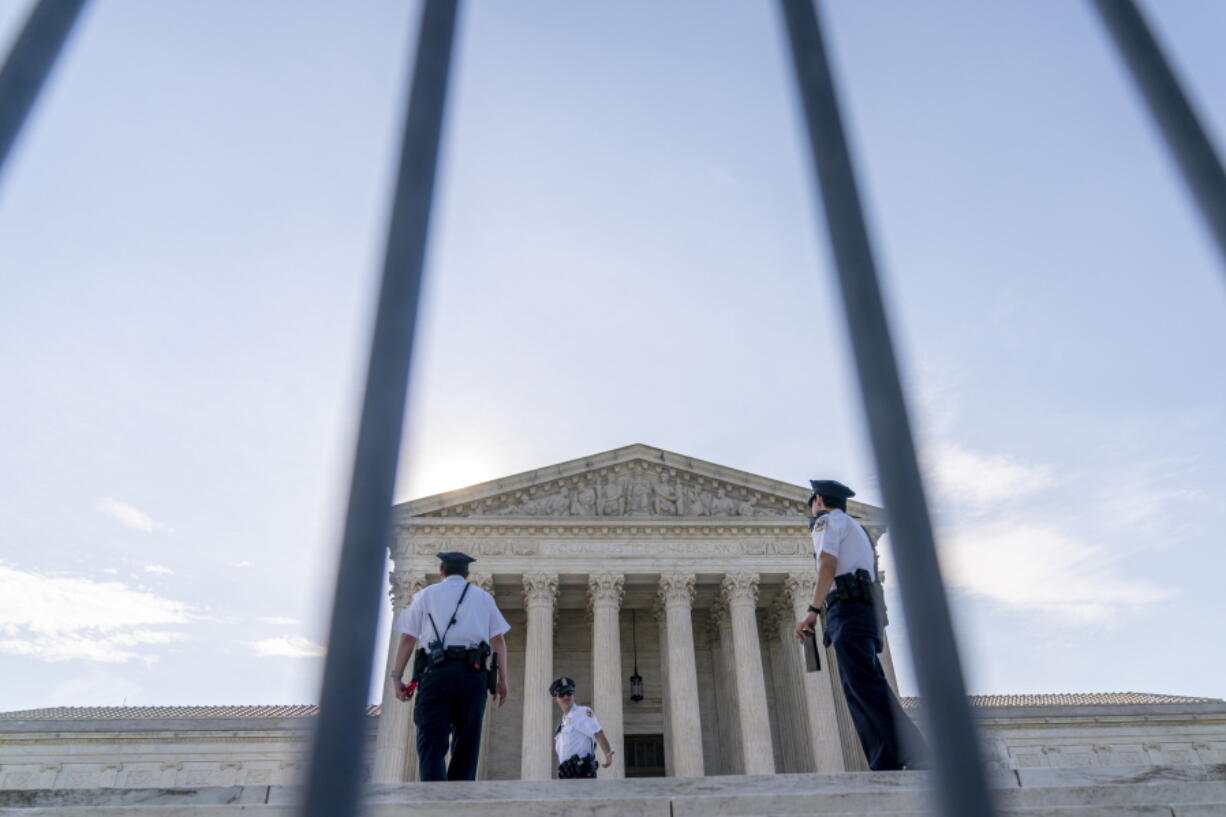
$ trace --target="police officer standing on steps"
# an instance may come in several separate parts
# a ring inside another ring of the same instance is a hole
[[[823,601],[825,605],[825,644],[834,646],[841,683],[855,728],[869,765],[872,770],[895,770],[919,767],[924,744],[918,730],[902,710],[877,657],[884,647],[884,614],[873,546],[867,531],[846,513],[846,500],[855,494],[850,488],[835,480],[811,481],[813,493],[810,500],[812,538],[818,562],[818,574],[814,595],[806,616],[796,624],[795,635],[800,641],[813,632]]]
[[[391,677],[399,700],[408,701],[417,686],[418,699],[414,710],[420,781],[475,780],[478,762],[479,745],[487,691],[496,697],[500,707],[508,695],[507,650],[504,635],[510,628],[490,594],[467,581],[468,566],[475,559],[460,552],[439,553],[441,582],[422,588],[398,618],[394,629],[402,633]],[[412,684],[407,687],[403,682],[404,669],[416,646]],[[493,653],[495,666],[486,668],[486,660]],[[450,764],[444,763],[450,747]]]
[[[590,707],[576,704],[574,696],[576,686],[573,679],[566,677],[557,678],[550,686],[549,693],[562,710],[563,716],[555,732],[555,749],[559,759],[558,776],[563,779],[597,777],[597,762],[595,754],[597,742],[604,753],[605,759],[601,766],[606,768],[611,765],[614,753],[601,726]]]

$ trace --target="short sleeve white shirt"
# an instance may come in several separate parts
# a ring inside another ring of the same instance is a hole
[[[555,735],[555,749],[560,763],[575,755],[582,757],[595,754],[596,745],[594,736],[603,729],[589,707],[575,704],[562,718],[561,723]]]
[[[866,570],[875,582],[876,574],[872,543],[863,527],[855,520],[840,509],[835,509],[819,518],[813,528],[812,537],[815,553],[820,561],[820,554],[824,552],[833,555],[837,560],[836,575],[853,573],[860,568]]]
[[[446,633],[443,646],[473,646],[508,631],[510,626],[497,607],[492,595],[458,575],[452,575],[417,592],[407,608],[400,613],[395,624],[395,631],[416,637],[423,646],[436,639],[435,626],[440,636]],[[466,585],[468,590],[457,610],[457,603]],[[447,628],[454,612],[455,623]]]

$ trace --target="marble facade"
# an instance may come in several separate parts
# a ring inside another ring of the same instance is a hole
[[[513,627],[508,636],[512,698],[489,718],[488,742],[498,748],[481,770],[486,779],[546,779],[554,774],[551,738],[557,712],[546,691],[551,679],[566,674],[579,682],[579,700],[592,705],[619,750],[630,737],[663,737],[666,775],[693,778],[710,774],[856,770],[864,767],[834,675],[828,670],[807,678],[790,628],[810,601],[815,565],[805,523],[806,489],[641,445],[632,446],[400,505],[396,509],[391,583],[394,608],[398,613],[424,583],[438,580],[435,552],[461,550],[477,558],[471,579],[490,589]],[[387,688],[377,744],[376,779],[385,782],[412,780],[415,770],[410,706],[396,701]],[[848,510],[877,537],[884,531],[880,509],[852,502]],[[635,660],[645,681],[644,700],[631,702],[628,682]],[[605,776],[625,776],[625,751]]]
[[[492,592],[510,623],[511,696],[503,709],[487,708],[479,780],[542,780],[553,776],[552,730],[558,714],[546,690],[551,679],[564,674],[577,679],[580,702],[593,704],[620,756],[602,778],[635,774],[624,747],[644,737],[662,741],[662,761],[651,773],[676,777],[854,771],[865,768],[828,650],[822,673],[806,673],[791,631],[813,593],[814,561],[804,521],[805,489],[641,445],[636,445],[397,506],[390,597],[399,611],[425,583],[438,580],[436,551],[463,550],[478,558],[470,580]],[[315,708],[310,706],[42,709],[0,714],[0,790],[289,785],[300,782]],[[989,765],[997,771],[1087,766],[1211,766],[1226,763],[1226,701],[1128,693],[974,698]],[[367,776],[373,782],[412,781],[417,773],[411,710],[385,690],[381,705],[369,708]],[[849,509],[877,537],[885,530],[879,509],[850,502]],[[643,700],[630,701],[629,677],[636,666],[644,682]],[[389,664],[396,638],[388,637]]]

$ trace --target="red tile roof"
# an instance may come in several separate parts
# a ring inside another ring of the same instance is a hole
[[[1015,707],[1039,707],[1109,705],[1223,703],[1221,699],[1132,692],[1112,692],[1108,693],[1069,693],[1002,695],[974,695],[968,697],[973,708]],[[917,708],[920,699],[916,697],[902,698],[904,708]]]

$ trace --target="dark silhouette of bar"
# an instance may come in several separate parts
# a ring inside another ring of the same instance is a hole
[[[382,570],[391,529],[391,511],[443,118],[458,11],[458,0],[424,0],[392,208],[337,577],[318,723],[312,742],[310,768],[302,811],[305,817],[350,817],[358,812],[366,739],[366,699],[375,644]],[[938,809],[949,817],[989,817],[994,813],[970,711],[910,427],[868,233],[814,0],[780,0],[808,129],[808,146],[817,176],[883,496],[889,516],[901,591],[934,759]],[[1226,177],[1218,156],[1133,0],[1093,0],[1160,129],[1226,261]],[[0,172],[1,170],[87,0],[38,0],[0,70]]]
[[[1221,161],[1155,38],[1133,0],[1094,0],[1094,4],[1160,130],[1187,185],[1190,189],[1215,242],[1222,261],[1226,264],[1226,178]]]
[[[817,176],[863,400],[889,523],[900,588],[933,758],[937,797],[941,812],[951,817],[989,817],[994,813],[966,691],[913,441],[869,237],[819,21],[812,0],[781,0],[809,137],[807,145]]]
[[[302,813],[306,817],[350,817],[358,812],[366,748],[366,700],[371,678],[382,577],[391,530],[392,507],[430,215],[458,7],[457,0],[426,0],[423,6],[395,190],[388,229],[382,280],[372,342],[339,565],[321,696],[321,712],[314,736]]]
[[[40,0],[31,11],[0,72],[0,167],[1,171],[28,115],[74,26],[87,0]]]

